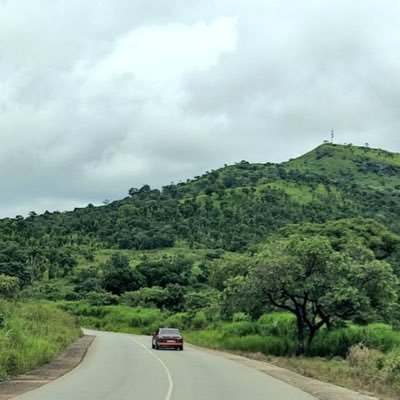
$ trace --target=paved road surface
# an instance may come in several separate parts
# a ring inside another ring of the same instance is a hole
[[[85,333],[97,335],[85,358],[79,366],[64,376],[46,385],[14,398],[16,400],[192,400],[315,400],[314,397],[256,370],[230,360],[187,346],[184,351],[164,350],[152,350],[150,337],[91,331]]]

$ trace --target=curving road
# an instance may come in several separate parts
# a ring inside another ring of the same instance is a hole
[[[53,382],[14,398],[20,400],[133,400],[137,399],[150,400],[246,400],[317,400],[313,396],[251,368],[227,359],[187,346],[183,352],[166,350],[152,350],[150,337],[91,331],[85,332],[97,336],[82,363],[75,369]]]

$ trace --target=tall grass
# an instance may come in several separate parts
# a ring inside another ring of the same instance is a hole
[[[144,334],[149,334],[157,329],[157,327],[164,325],[168,317],[168,314],[156,308],[144,308],[140,307],[134,308],[120,305],[108,306],[92,306],[86,303],[80,302],[61,302],[57,305],[62,309],[76,316],[78,324],[85,327],[111,331]]]
[[[366,347],[384,352],[387,352],[400,346],[400,332],[395,330],[389,325],[378,323],[365,326],[350,325],[349,327],[333,330],[322,329],[318,334],[314,340],[310,355],[315,356],[331,357],[336,356],[346,357],[352,347],[356,345],[361,344]]]
[[[18,374],[51,360],[63,349],[80,335],[80,330],[76,327],[74,319],[69,315],[54,306],[47,303],[19,303],[0,300],[0,314],[3,320],[0,331],[0,380],[8,376]]]

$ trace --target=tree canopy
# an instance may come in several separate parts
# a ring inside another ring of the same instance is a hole
[[[334,250],[328,238],[321,236],[308,236],[293,235],[287,238],[274,240],[258,257],[247,281],[247,288],[259,301],[290,312],[296,316],[299,347],[299,353],[307,353],[317,331],[323,326],[330,327],[338,320],[346,320],[357,317],[361,319],[376,319],[388,314],[396,305],[398,298],[398,281],[389,264],[375,259],[372,252],[364,249],[365,257],[356,260],[348,254]]]

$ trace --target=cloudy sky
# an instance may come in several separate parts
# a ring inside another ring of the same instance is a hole
[[[63,211],[91,203],[96,204],[125,197],[130,187],[140,187],[145,183],[158,187],[199,175],[206,171],[242,160],[253,162],[281,162],[300,155],[330,138],[330,131],[334,128],[337,142],[359,144],[400,152],[400,2],[385,0],[333,1],[307,0],[0,0],[0,174],[1,188],[0,217],[55,210]]]

